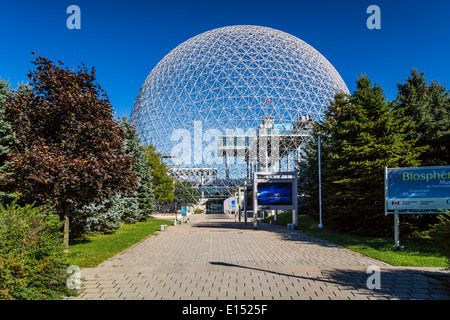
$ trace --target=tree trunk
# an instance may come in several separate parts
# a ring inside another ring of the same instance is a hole
[[[64,222],[63,241],[64,245],[67,249],[68,252],[69,244],[69,235],[70,231],[69,226],[69,216],[70,208],[68,203],[65,203],[64,206]]]

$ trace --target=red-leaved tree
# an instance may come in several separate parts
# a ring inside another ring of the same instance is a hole
[[[136,187],[136,175],[130,170],[135,158],[125,156],[123,142],[126,134],[114,118],[112,107],[106,94],[96,82],[95,69],[88,71],[84,65],[72,71],[64,67],[60,61],[56,64],[46,58],[37,56],[34,62],[36,70],[29,73],[30,85],[20,88],[10,96],[6,103],[5,118],[11,124],[13,133],[19,142],[8,152],[8,159],[11,163],[8,169],[11,173],[0,182],[2,189],[21,193],[25,197],[40,203],[53,204],[59,209],[65,222],[64,231],[64,243],[68,247],[69,235],[69,209],[71,204],[86,204],[117,193],[128,193]]]

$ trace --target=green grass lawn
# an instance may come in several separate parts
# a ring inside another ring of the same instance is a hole
[[[435,242],[427,238],[410,238],[400,239],[401,245],[405,247],[404,249],[399,249],[395,247],[393,238],[381,238],[363,237],[341,234],[327,230],[326,226],[322,229],[317,227],[318,223],[306,215],[299,215],[298,229],[319,238],[324,239],[365,255],[385,262],[395,266],[435,267],[447,267],[446,260],[444,256],[443,251]],[[279,214],[278,220],[278,224],[285,225],[292,222],[292,216],[291,212],[284,212]],[[265,220],[270,220],[274,217],[269,217]]]
[[[93,267],[131,246],[159,230],[161,225],[173,225],[172,221],[151,218],[146,221],[133,224],[125,224],[119,229],[110,234],[100,235],[83,238],[75,239],[72,241],[69,247],[69,263],[81,267]]]

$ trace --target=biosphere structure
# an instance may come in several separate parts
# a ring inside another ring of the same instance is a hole
[[[131,114],[131,119],[146,144],[154,146],[178,181],[188,181],[182,185],[194,186],[206,198],[219,198],[228,196],[256,171],[288,171],[293,169],[295,161],[299,159],[301,146],[308,137],[309,123],[320,119],[337,91],[349,92],[346,85],[331,63],[314,48],[296,37],[281,31],[265,27],[245,25],[238,25],[211,30],[196,36],[179,45],[164,57],[151,72],[140,89]]]

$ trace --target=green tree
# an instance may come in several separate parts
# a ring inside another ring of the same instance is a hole
[[[154,211],[155,205],[155,198],[152,169],[149,165],[147,158],[146,146],[142,144],[138,134],[133,125],[124,117],[121,121],[121,127],[126,131],[125,152],[128,156],[134,157],[136,160],[132,167],[132,171],[136,174],[138,181],[138,186],[136,190],[140,209],[142,213],[142,218],[145,219],[151,215]]]
[[[161,160],[161,154],[156,151],[155,147],[152,145],[146,148],[146,158],[149,166],[150,166],[153,179],[154,183],[154,192],[156,200],[159,204],[164,204],[175,200],[174,187],[174,179],[169,175],[169,171],[167,167]]]
[[[178,203],[184,206],[189,206],[195,204],[199,201],[201,195],[199,190],[198,189],[194,187],[192,183],[188,181],[179,181],[175,183],[175,196],[177,200]]]
[[[62,61],[55,64],[46,58],[36,57],[34,63],[37,69],[29,73],[30,86],[21,88],[8,97],[5,110],[5,118],[11,125],[13,133],[19,141],[8,153],[9,169],[13,174],[2,178],[0,185],[8,190],[20,192],[30,200],[55,205],[64,219],[64,244],[68,247],[70,206],[87,204],[110,196],[132,192],[137,185],[136,176],[131,169],[135,160],[124,153],[123,141],[125,137],[125,132],[114,119],[111,105],[106,94],[96,82],[95,69],[88,71],[83,65],[73,71],[63,67]]]
[[[416,145],[428,148],[419,157],[423,165],[445,165],[450,164],[450,154],[449,150],[450,132],[450,95],[445,86],[434,81],[429,85],[424,76],[424,72],[419,73],[417,69],[412,69],[410,78],[407,78],[404,84],[397,83],[398,93],[395,109],[403,111],[407,125],[407,134],[409,139],[417,140]]]
[[[125,223],[132,224],[142,219],[142,211],[140,210],[136,192],[134,192],[130,195],[125,195],[119,194],[79,207],[74,206],[73,210],[74,214],[71,223],[71,232],[78,236],[95,233],[107,233],[120,228]]]
[[[305,213],[318,220],[319,214],[319,190],[318,179],[318,134],[317,129],[318,127],[317,122],[311,132],[311,136],[305,148],[303,157],[305,161],[301,161],[295,164],[297,165],[296,169],[298,172],[298,193],[303,196],[299,198],[299,213]],[[321,153],[323,155],[323,149]]]
[[[11,173],[8,169],[10,162],[8,159],[8,155],[9,151],[17,142],[16,138],[12,131],[11,125],[5,118],[5,113],[7,97],[12,93],[7,82],[1,79],[0,80],[0,181],[7,178]],[[4,204],[13,202],[18,200],[19,196],[18,194],[12,194],[3,192],[3,187],[0,191],[0,204],[3,203]]]
[[[0,80],[0,180],[2,176],[10,174],[8,171],[9,162],[7,156],[10,149],[17,141],[12,131],[11,125],[5,118],[5,113],[6,103],[7,97],[10,91],[8,83],[1,79]]]
[[[328,226],[339,231],[365,235],[379,235],[388,234],[392,228],[392,221],[384,216],[384,166],[393,167],[416,166],[420,163],[417,159],[423,149],[414,146],[414,141],[407,139],[401,111],[393,111],[392,104],[388,102],[382,89],[379,85],[373,84],[366,76],[362,76],[357,81],[356,91],[351,95],[337,94],[326,112],[324,121],[316,126],[317,134],[322,134],[322,158],[323,212]],[[313,160],[310,165],[317,166],[317,143],[314,138],[306,156]],[[309,181],[313,184],[308,189],[310,200],[315,200],[316,194],[317,178],[309,176]],[[308,174],[315,173],[316,168],[310,168]]]
[[[426,149],[420,154],[419,158],[422,166],[427,166],[446,165],[450,164],[450,154],[449,150],[450,136],[450,95],[445,86],[434,80],[430,85],[424,76],[424,72],[420,72],[416,69],[412,69],[410,77],[405,80],[404,84],[398,83],[397,86],[398,90],[395,108],[403,113],[406,124],[406,132],[409,139],[417,141],[415,145]],[[412,215],[404,217],[402,220],[411,226],[409,231],[419,230],[417,231],[426,230],[432,225],[438,222],[438,215]]]

